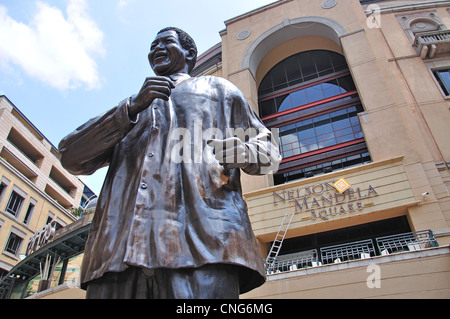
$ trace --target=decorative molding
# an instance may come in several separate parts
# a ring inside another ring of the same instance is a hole
[[[426,1],[413,4],[401,5],[390,5],[383,7],[381,2],[379,5],[380,6],[379,13],[384,14],[390,13],[394,13],[408,11],[428,9],[434,9],[438,7],[443,7],[448,6],[450,5],[450,1],[446,0],[444,1]],[[368,16],[372,14],[372,10],[366,10],[366,15]]]
[[[336,6],[338,2],[338,0],[324,0],[322,3],[322,8],[325,9],[330,9]]]
[[[248,38],[251,34],[251,31],[246,29],[247,30],[243,30],[238,33],[237,38],[239,40],[244,40]]]
[[[256,9],[246,13],[233,18],[225,21],[224,23],[227,27],[230,24],[249,17],[260,13],[286,3],[293,1],[294,0],[280,0],[262,7]]]
[[[253,76],[255,76],[257,67],[266,53],[270,51],[273,48],[289,40],[303,36],[311,36],[313,35],[326,37],[340,45],[340,37],[347,33],[346,29],[339,23],[329,18],[317,16],[307,16],[291,19],[285,19],[280,23],[262,33],[248,48],[242,60],[241,69],[249,69]]]

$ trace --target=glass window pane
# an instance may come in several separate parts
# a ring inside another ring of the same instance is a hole
[[[11,232],[6,245],[5,250],[5,251],[10,253],[14,255],[17,255],[22,242],[23,242],[23,238],[20,237],[14,233]]]
[[[319,141],[322,141],[327,139],[331,137],[330,134],[333,130],[331,123],[324,124],[327,122],[323,121],[321,121],[319,126],[315,126],[316,135],[317,135]],[[334,138],[334,133],[333,136]]]
[[[259,96],[261,97],[275,91],[281,90],[301,83],[305,81],[312,81],[318,77],[330,73],[342,64],[343,68],[347,68],[346,62],[342,55],[334,52],[323,50],[314,50],[299,53],[287,58],[272,68],[263,79],[260,85],[258,92]],[[286,110],[294,107],[321,100],[321,99],[331,97],[354,89],[354,85],[349,75],[348,79],[339,79],[342,83],[335,80],[325,83],[319,84],[314,88],[303,89],[306,91],[294,92],[291,97],[291,105],[286,101],[282,108],[280,108],[282,102],[277,103],[277,110]],[[273,113],[270,111],[260,109],[261,116],[266,116]]]
[[[302,52],[287,58],[274,67],[266,76],[261,83],[258,93],[262,97],[262,92],[267,92],[265,97],[274,92],[281,96],[272,95],[272,99],[260,102],[260,113],[262,117],[308,104],[314,102],[318,102],[316,106],[305,108],[264,121],[269,127],[282,125],[280,129],[280,150],[284,158],[290,157],[353,140],[363,136],[357,114],[363,111],[362,105],[355,105],[335,111],[330,111],[341,106],[347,101],[358,98],[358,94],[354,94],[350,97],[324,103],[323,99],[337,96],[344,93],[356,90],[351,75],[342,76],[335,74],[339,78],[318,84],[317,78],[335,72],[348,70],[345,58],[338,53],[322,50],[311,50],[313,51]],[[329,172],[330,170],[364,161],[361,159],[343,157],[333,162],[319,163],[311,163],[307,168],[301,168],[275,176],[275,180],[282,182],[305,177],[305,172],[309,173],[306,177]],[[303,159],[298,165],[302,165],[316,157],[311,156]],[[310,87],[301,87],[300,83],[308,81]],[[288,123],[297,119],[297,122],[282,126],[283,122]],[[450,87],[450,75],[447,71],[448,82]],[[364,160],[370,161],[370,154]],[[292,93],[287,94],[288,90]]]
[[[302,76],[301,71],[299,67],[299,64],[297,63],[298,55],[294,55],[283,61],[286,72],[287,78],[289,82],[293,82],[299,83],[298,80],[302,80]],[[291,83],[289,84],[292,85]]]
[[[350,128],[351,126],[350,120],[348,118],[335,120],[338,118],[334,118],[336,119],[332,119],[332,121],[333,127],[335,131],[347,128]]]
[[[287,110],[292,108],[292,105],[291,100],[289,95],[285,95],[275,98],[278,111],[279,112]]]
[[[308,99],[308,103],[312,103],[318,101],[322,99],[324,99],[324,95],[321,84],[306,88],[306,92]]]
[[[280,135],[291,134],[289,133],[295,132],[296,123],[295,125],[295,123],[287,125],[286,125],[282,127],[280,127],[279,132],[280,130]],[[289,132],[290,131],[292,132]]]
[[[303,76],[304,81],[307,81],[312,79],[318,77],[313,55],[313,52],[309,51],[303,53],[300,60],[301,68],[301,69]]]
[[[296,134],[290,134],[282,136],[281,137],[281,143],[283,146],[288,145],[289,145],[294,142],[298,142],[298,140]]]
[[[336,80],[338,81],[340,88],[341,86],[341,93],[344,93],[356,90],[356,89],[355,85],[351,76],[350,75],[345,77],[339,78]]]
[[[279,63],[271,70],[272,78],[274,89],[275,91],[285,87],[287,86],[287,81],[283,63]]]
[[[333,73],[333,66],[331,62],[330,56],[328,51],[320,50],[315,52],[314,56],[314,60],[316,64],[317,69],[319,73],[319,77],[327,74]]]
[[[292,145],[293,155],[297,155],[300,154],[301,150],[300,144],[299,142],[296,142],[292,143]]]
[[[349,118],[350,122],[352,126],[359,126],[359,120],[357,116],[353,116]]]
[[[262,102],[260,102],[260,116],[263,117],[276,113],[275,105],[275,101],[274,99],[270,99]]]
[[[331,53],[330,51],[330,56],[335,72],[348,68],[345,58],[341,55],[333,52]]]
[[[10,197],[6,210],[10,213],[15,216],[18,214],[21,208],[21,206],[24,200],[24,198],[18,194],[14,191],[13,191]]]
[[[349,113],[349,116],[356,116],[357,114],[357,108],[354,106],[347,108],[347,112]]]
[[[315,164],[311,163],[311,165],[306,167],[279,174],[274,175],[274,179],[276,184],[281,184],[290,181],[306,177],[305,173],[311,172],[315,175],[324,173],[324,167],[332,170],[330,171],[336,171],[350,166],[359,165],[365,163],[371,162],[370,156],[368,152],[363,153],[350,156],[344,156],[341,158],[332,161],[319,164]],[[307,176],[311,176],[310,174]]]
[[[355,133],[354,133],[352,128],[344,128],[346,129],[342,129],[336,132],[335,133],[337,139],[339,143],[341,143],[353,140],[355,139]]]
[[[312,119],[315,124],[314,124],[316,127],[330,122],[330,114],[322,114],[324,115],[317,116]]]
[[[272,92],[273,90],[272,80],[271,73],[270,73],[266,75],[260,85],[259,90],[259,94],[262,95]]]
[[[315,135],[315,131],[312,125],[312,124],[310,125],[306,125],[298,128],[298,134],[300,139],[306,139],[304,138],[314,137]]]
[[[350,126],[350,122],[347,114],[343,114],[339,115],[332,114],[331,117],[331,121],[333,122],[333,126],[336,128],[348,127]],[[333,116],[334,115],[336,116]]]
[[[305,148],[303,152],[302,150],[302,153],[311,151],[316,150],[319,148],[318,142],[316,136],[312,137],[302,140],[302,147]]]
[[[293,155],[293,154],[292,150],[287,150],[289,151],[283,151],[282,153],[282,157],[285,158],[292,157]]]
[[[307,104],[308,102],[307,95],[306,97],[306,92],[304,89],[291,93],[291,98],[293,107],[296,107]]]
[[[335,96],[341,94],[340,88],[337,84],[337,82],[335,79],[334,81],[327,83],[323,83],[322,86],[324,94],[324,98],[327,98]]]
[[[450,70],[437,70],[439,71],[435,71],[435,75],[437,75],[436,77],[445,95],[450,95]]]

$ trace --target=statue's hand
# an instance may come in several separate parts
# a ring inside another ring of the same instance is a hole
[[[250,153],[248,146],[238,138],[234,137],[231,137],[224,140],[212,139],[208,141],[208,145],[214,148],[214,153],[217,160],[226,168],[242,168],[246,167],[249,163],[249,159]]]
[[[162,76],[158,76],[154,77],[147,77],[143,85],[138,94],[131,99],[128,112],[131,119],[136,118],[137,114],[148,108],[151,104],[156,98],[160,98],[166,101],[168,100],[172,89],[176,87],[173,82],[170,78]]]

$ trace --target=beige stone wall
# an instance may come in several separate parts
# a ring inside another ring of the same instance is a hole
[[[305,269],[269,276],[268,281],[261,287],[241,296],[244,299],[256,298],[261,299],[265,298],[270,299],[284,298],[295,299],[341,299],[384,298],[391,299],[405,298],[428,299],[436,298],[443,299],[450,299],[450,287],[449,274],[450,252],[448,247],[427,250],[401,253],[394,255],[376,257],[368,260],[353,261]],[[379,287],[375,286],[376,275],[379,279]]]
[[[287,238],[336,229],[402,215],[407,216],[412,231],[431,229],[438,234],[438,243],[443,246],[450,244],[450,174],[444,163],[450,161],[450,124],[449,100],[444,98],[431,72],[433,68],[450,67],[450,54],[426,60],[420,58],[395,15],[420,11],[422,7],[414,7],[419,1],[381,1],[380,28],[370,28],[366,22],[368,17],[357,0],[339,1],[337,6],[328,10],[321,8],[321,1],[310,2],[295,0],[277,2],[278,6],[241,16],[226,22],[227,28],[222,34],[223,44],[223,75],[236,84],[244,93],[252,107],[257,111],[257,88],[265,74],[276,64],[292,54],[313,49],[326,49],[344,54],[365,110],[359,117],[373,163],[273,187],[271,178],[253,177],[243,174],[243,187],[253,228],[259,242],[262,256],[265,257],[286,213],[295,213]],[[428,298],[448,298],[450,294],[448,275],[448,250],[441,255],[418,259],[416,255],[410,255],[411,259],[392,260],[387,257],[376,257],[373,263],[383,262],[382,270],[383,274],[382,289],[368,289],[366,285],[366,265],[350,269],[342,266],[323,266],[323,271],[307,270],[272,276],[264,286],[244,296],[244,298]],[[274,193],[296,198],[296,190],[331,182],[345,176],[354,189],[374,186],[379,196],[361,200],[363,209],[330,216],[325,220],[320,218],[312,219],[311,212],[296,212],[294,199],[283,201],[274,197]],[[335,41],[321,34],[309,34],[299,27],[297,36],[272,47],[261,39],[278,27],[285,34],[300,26],[289,23],[307,17],[320,17],[334,22],[345,30]],[[268,47],[261,57],[255,72],[243,67],[245,58],[258,42]],[[450,16],[446,7],[428,7],[422,10],[434,10],[446,26],[450,28]],[[250,37],[243,41],[236,40],[236,35],[243,29],[252,31]],[[405,11],[390,10],[389,6],[405,5]],[[434,1],[420,1],[420,5],[429,5]],[[309,276],[299,276],[303,271]]]
[[[0,267],[4,269],[11,268],[20,261],[19,255],[26,252],[28,242],[31,236],[45,225],[50,214],[52,214],[53,218],[61,225],[67,225],[73,222],[76,218],[70,213],[66,211],[47,195],[38,189],[29,181],[24,178],[20,178],[15,170],[8,164],[4,160],[0,159],[0,177],[7,178],[10,182],[4,193],[0,201],[0,220],[2,224],[0,228]],[[26,196],[19,214],[15,217],[4,211],[14,186],[18,188],[27,195]],[[4,252],[11,231],[20,235],[24,239],[19,248],[19,252],[14,256]],[[25,225],[23,222],[28,206],[33,199],[36,204],[29,223]]]
[[[1,116],[0,121],[1,125],[0,132],[0,151],[4,146],[10,151],[14,152],[14,156],[18,158],[23,163],[29,167],[37,176],[34,183],[38,189],[44,191],[47,185],[57,190],[64,199],[74,207],[78,207],[81,199],[84,185],[77,177],[66,172],[60,162],[59,157],[53,149],[50,143],[36,132],[13,109],[13,108],[5,98],[0,98],[0,104]],[[32,162],[12,144],[6,139],[12,127],[17,130],[26,140],[30,142],[33,146],[43,157],[41,162],[37,165]],[[59,187],[49,176],[53,167],[62,173],[67,180],[74,186],[74,192],[70,194],[58,189]]]
[[[295,213],[286,238],[290,238],[369,222],[408,214],[407,208],[419,205],[420,199],[415,196],[401,157],[381,162],[372,163],[316,177],[301,180],[245,194],[245,198],[249,209],[249,215],[255,235],[263,242],[273,241],[285,215]],[[333,183],[343,176],[351,186],[350,190],[341,195],[331,188]],[[376,193],[368,190],[371,186]],[[305,205],[303,196],[307,196]],[[327,217],[321,219],[320,214]],[[284,202],[280,196],[285,198]],[[323,200],[322,196],[328,200]]]
[[[49,195],[47,185],[53,188],[64,201],[64,206],[75,208],[79,206],[84,186],[78,178],[66,172],[62,167],[56,153],[51,144],[38,133],[13,107],[5,98],[0,98],[0,152],[6,148],[14,157],[35,174],[33,178],[27,178],[11,163],[0,157],[0,179],[3,178],[9,182],[0,199],[0,267],[7,270],[11,268],[20,261],[19,254],[24,254],[30,237],[45,225],[50,214],[61,225],[68,225],[77,219],[60,203]],[[42,155],[42,160],[38,163],[34,163],[21,151],[7,139],[12,127]],[[25,197],[18,215],[14,217],[13,215],[5,211],[13,189],[19,190]],[[65,178],[73,184],[74,188],[71,194],[67,193],[49,177],[53,166],[64,174]],[[12,231],[22,237],[23,241],[16,256],[4,252],[9,236]],[[24,224],[23,221],[31,200],[36,204],[28,224]]]
[[[449,101],[443,97],[430,70],[435,67],[450,66],[450,55],[441,55],[431,60],[421,60],[395,15],[420,11],[417,1],[381,2],[380,28],[369,27],[368,18],[358,0],[340,1],[333,9],[323,9],[320,1],[312,2],[294,0],[278,2],[261,9],[226,21],[226,30],[221,32],[223,43],[223,75],[237,85],[244,93],[252,107],[257,111],[257,88],[264,75],[276,64],[292,54],[313,49],[328,49],[345,55],[365,111],[360,114],[360,121],[373,162],[378,167],[387,161],[401,157],[402,182],[410,184],[398,184],[394,181],[398,175],[390,175],[389,169],[368,175],[380,180],[393,181],[392,187],[406,187],[399,194],[408,194],[408,199],[401,197],[395,198],[394,193],[376,198],[386,204],[371,207],[375,214],[373,218],[379,219],[398,214],[408,215],[413,230],[429,228],[436,230],[449,228],[449,215],[448,168],[438,170],[435,163],[444,163],[450,160],[450,123]],[[248,199],[253,226],[263,242],[273,237],[284,215],[282,208],[276,215],[267,211],[267,204],[259,196],[270,198],[272,181],[271,177],[253,177],[243,174],[243,190]],[[331,226],[312,227],[298,226],[300,216],[295,216],[293,225],[301,227],[291,236],[363,222],[365,218],[351,218],[341,223],[327,223]],[[257,52],[262,55],[255,72],[243,67],[250,53]],[[449,26],[450,18],[446,7],[439,6],[435,8],[429,6],[422,10],[435,10],[443,22]],[[336,28],[337,41],[331,39],[329,34],[317,27],[317,23],[324,23]],[[264,41],[264,36],[276,42],[278,37],[287,36],[287,40],[272,47]],[[242,41],[237,39],[237,34],[243,30],[251,31],[250,37]],[[348,173],[344,171],[325,175],[325,181]],[[269,188],[264,195],[255,195],[264,187]],[[315,182],[303,180],[291,185],[298,185]],[[402,10],[391,10],[389,6],[404,6]],[[299,21],[318,21],[308,24],[294,24]],[[434,1],[421,1],[421,5],[429,5]],[[450,242],[450,238],[442,238],[442,242]],[[429,193],[425,200],[420,194]],[[323,34],[312,34],[317,29]],[[289,184],[281,187],[293,187]],[[269,38],[275,33],[277,37]]]

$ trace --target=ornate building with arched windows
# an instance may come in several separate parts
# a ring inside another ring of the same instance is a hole
[[[266,265],[267,283],[240,297],[245,298],[450,298],[450,171],[450,1],[418,0],[314,0],[280,0],[226,21],[220,42],[199,56],[193,76],[211,75],[226,78],[241,90],[253,109],[278,138],[282,161],[277,171],[265,176],[241,175],[243,191],[253,229]],[[16,281],[3,289],[28,298],[83,297],[84,292],[76,288],[77,266],[81,262],[84,233],[89,226],[81,224],[22,262],[10,272]],[[40,289],[40,279],[30,273],[49,254],[47,250],[62,256],[60,267],[47,291]]]
[[[450,84],[450,1],[377,1],[337,0],[316,1],[282,0],[226,21],[226,28],[220,32],[223,41],[200,56],[195,75],[209,74],[227,78],[241,89],[266,126],[278,134],[282,161],[277,172],[264,177],[242,176],[244,192],[253,228],[259,242],[262,256],[266,261],[268,280],[265,285],[247,294],[244,298],[367,298],[376,297],[437,298],[450,298],[450,282],[448,278],[450,231],[450,139],[449,88]],[[381,269],[382,275],[374,285],[369,281],[370,269]]]
[[[274,176],[274,184],[276,185],[356,165],[370,162],[370,157],[361,127],[359,123],[358,114],[364,111],[344,56],[333,51],[323,50],[310,50],[295,54],[283,60],[276,65],[265,75],[258,89],[258,100],[260,116],[267,127],[279,129],[280,147],[283,162]]]

